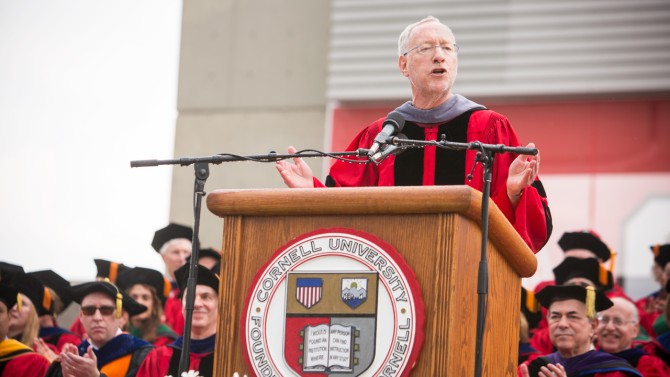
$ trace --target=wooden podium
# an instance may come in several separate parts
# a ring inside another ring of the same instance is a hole
[[[253,190],[218,190],[208,194],[207,203],[209,210],[224,219],[219,316],[214,371],[216,376],[232,376],[234,372],[251,376],[247,366],[241,341],[240,322],[248,289],[256,273],[268,260],[277,248],[298,236],[322,228],[345,227],[368,233],[395,247],[413,271],[419,283],[425,305],[425,337],[421,353],[410,375],[419,377],[438,376],[474,376],[477,297],[476,289],[481,235],[481,193],[467,186],[428,187],[397,187]],[[489,284],[488,307],[483,347],[483,376],[515,376],[517,367],[521,278],[533,275],[537,266],[536,258],[497,207],[491,201],[488,250]]]

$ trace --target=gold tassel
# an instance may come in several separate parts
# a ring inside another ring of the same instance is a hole
[[[586,307],[586,316],[590,319],[596,318],[595,317],[595,303],[596,297],[595,290],[593,287],[589,286],[590,287],[586,287],[586,299],[585,303]]]
[[[23,303],[22,302],[22,297],[20,293],[17,293],[17,308],[19,312],[22,310]]]
[[[122,314],[122,301],[123,297],[118,288],[115,284],[111,282],[109,278],[104,278],[105,282],[110,284],[111,285],[115,288],[117,292],[116,299],[116,317],[117,319],[121,318]]]
[[[611,249],[610,254],[611,255],[610,260],[609,271],[613,273],[614,273],[616,258],[617,253]]]

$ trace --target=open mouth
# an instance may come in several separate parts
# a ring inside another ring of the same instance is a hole
[[[446,69],[442,68],[435,68],[437,69],[433,69],[432,72],[434,74],[440,74],[438,75],[444,74],[446,73]]]

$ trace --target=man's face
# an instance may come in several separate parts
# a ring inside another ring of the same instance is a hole
[[[589,319],[586,315],[586,308],[583,302],[572,299],[554,302],[550,307],[548,313],[548,318],[550,336],[551,342],[564,357],[570,357],[579,355],[588,351],[591,345],[591,340],[594,334],[596,325],[595,321]]]
[[[610,309],[599,313],[599,320],[597,329],[598,343],[602,350],[611,353],[616,353],[631,348],[633,340],[639,334],[639,325],[634,320],[634,316],[630,307],[621,302],[613,300],[614,304]]]
[[[6,304],[2,301],[0,301],[0,341],[4,340],[7,336],[9,327],[10,320],[9,311]]]
[[[91,343],[97,347],[101,347],[116,336],[117,331],[120,327],[120,320],[116,318],[116,308],[115,301],[107,295],[99,292],[93,292],[84,297],[81,304],[80,317],[83,326]],[[96,309],[90,314],[85,314],[84,311],[91,308]],[[104,315],[102,311],[108,311]],[[110,308],[112,308],[111,313],[109,313]]]
[[[214,334],[216,330],[216,323],[218,307],[218,296],[215,290],[208,286],[204,285],[196,285],[196,292],[193,315],[192,318],[192,327],[193,331],[199,334],[207,334],[204,336],[210,336]],[[183,308],[185,305],[185,294],[184,296]]]
[[[167,248],[160,254],[165,264],[167,271],[172,279],[174,279],[174,271],[181,267],[186,263],[186,259],[191,255],[191,241],[187,239],[182,238],[171,240]]]
[[[409,52],[404,56],[400,56],[398,62],[401,73],[410,80],[413,96],[414,105],[420,108],[430,108],[440,103],[451,95],[451,90],[457,75],[458,61],[453,35],[446,26],[437,22],[427,22],[416,27],[411,33],[406,47]],[[431,49],[422,54],[421,48],[413,49],[418,46],[434,46],[437,45],[450,46],[452,50],[446,51],[440,48]]]

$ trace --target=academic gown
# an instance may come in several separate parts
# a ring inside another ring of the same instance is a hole
[[[518,365],[519,365],[526,361],[532,361],[533,359],[542,355],[535,349],[527,343],[521,343],[520,341],[519,346],[518,361]]]
[[[60,353],[63,349],[64,345],[69,343],[78,346],[82,342],[81,338],[65,329],[58,327],[40,327],[38,336],[48,344],[46,345],[52,345],[56,353]]]
[[[429,146],[421,149],[411,148],[396,156],[391,155],[378,165],[373,163],[357,164],[337,160],[332,166],[325,186],[334,187],[453,185],[468,185],[480,191],[483,190],[482,167],[479,163],[473,171],[472,180],[466,178],[473,168],[476,151],[455,151]],[[528,246],[536,253],[544,246],[551,233],[552,223],[545,191],[538,178],[531,187],[525,188],[514,211],[507,195],[506,184],[509,167],[517,155],[502,153],[496,155],[492,174],[491,197],[498,207],[511,223]],[[520,146],[519,140],[506,117],[489,110],[470,110],[445,123],[429,124],[418,124],[406,120],[402,131],[409,139],[428,140],[438,140],[444,133],[448,141],[457,142],[468,142],[479,141],[489,144],[504,144],[510,146]],[[385,117],[378,120],[359,133],[346,149],[351,151],[361,148],[369,148],[382,128]],[[314,187],[324,187],[323,183],[314,178]]]
[[[158,347],[169,344],[175,341],[179,336],[168,326],[164,324],[160,324],[160,325],[156,331],[156,339],[152,342],[151,342],[154,347]],[[129,327],[129,333],[134,336],[138,338],[142,338],[141,330],[131,325]]]
[[[6,339],[0,342],[0,377],[43,377],[47,371],[50,363],[46,358],[39,354],[34,352],[31,348],[13,339]]]
[[[615,354],[613,355],[625,359],[632,365],[645,377],[666,377],[670,376],[670,369],[660,358],[647,354],[642,348],[631,348]]]
[[[178,284],[174,282],[171,282],[172,288],[165,304],[164,311],[165,318],[164,323],[168,326],[179,336],[183,335],[184,319],[182,308],[182,303],[180,295],[180,290]]]
[[[96,355],[97,359],[97,366],[102,376],[111,377],[135,377],[140,366],[149,352],[154,348],[151,344],[126,333],[121,333],[109,341],[103,346],[98,349],[93,351]],[[53,362],[45,377],[62,377],[62,371],[60,362]],[[83,356],[86,352],[90,344],[87,339],[78,346],[79,355]]]
[[[566,372],[569,377],[617,377],[632,376],[643,377],[631,364],[625,360],[605,352],[596,350],[592,350],[580,355],[569,358],[563,358],[558,352],[543,356],[531,361],[524,362],[525,365],[542,360],[552,364],[560,363],[565,368]],[[520,368],[517,376],[521,376]]]
[[[140,368],[137,377],[163,377],[167,375],[177,376],[183,343],[183,337],[179,337],[175,342],[169,345],[155,348],[147,357]],[[214,356],[215,334],[205,339],[199,340],[191,340],[188,370],[199,371],[198,375],[204,377],[211,377],[213,373],[213,362]]]

